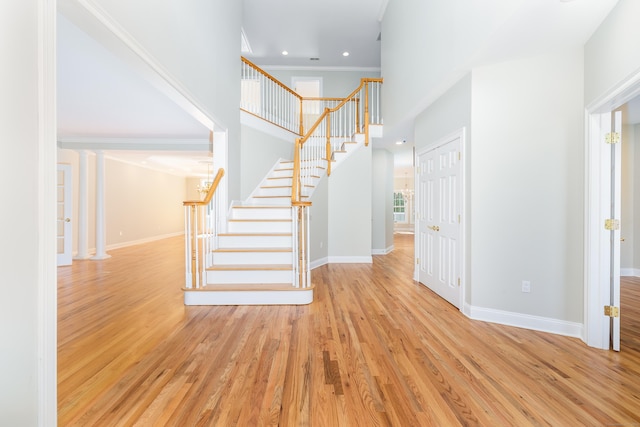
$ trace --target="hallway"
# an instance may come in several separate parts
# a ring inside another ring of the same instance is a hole
[[[266,306],[186,307],[182,304],[183,262],[183,239],[177,238],[111,251],[112,258],[104,261],[80,261],[58,270],[58,360],[59,426],[164,425],[250,426],[271,425],[361,426],[366,425],[420,426],[435,425],[594,425],[640,423],[640,348],[636,337],[623,341],[621,354],[590,349],[581,340],[470,320],[413,279],[413,235],[395,234],[395,251],[385,256],[374,256],[374,264],[331,264],[312,270],[312,280],[316,287],[316,300],[309,306]]]

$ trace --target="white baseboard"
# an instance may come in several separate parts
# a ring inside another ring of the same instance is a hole
[[[623,276],[627,276],[640,277],[640,269],[634,268],[621,268],[620,271],[620,275]]]
[[[316,268],[320,267],[329,263],[328,258],[329,257],[325,257],[310,262],[310,269],[312,270]]]
[[[151,242],[177,236],[184,235],[184,230],[179,232],[171,233],[162,235],[154,236],[137,240],[108,245],[106,247],[107,250],[112,250],[132,246]]]
[[[171,233],[163,235],[154,236],[146,238],[133,241],[119,243],[115,244],[107,245],[105,249],[108,250],[112,250],[132,246],[151,242],[177,236],[184,235],[184,230],[179,232]],[[96,248],[91,248],[88,252],[89,256],[86,258],[77,258],[77,251],[74,255],[74,259],[88,259],[92,257],[96,252]]]
[[[386,255],[393,251],[394,249],[394,245],[392,245],[385,249],[372,249],[372,255]]]
[[[471,306],[466,304],[462,312],[472,319],[512,326],[533,330],[551,333],[583,339],[583,325],[584,324],[537,316]]]
[[[373,261],[371,256],[328,256],[328,263],[366,263],[371,264]]]

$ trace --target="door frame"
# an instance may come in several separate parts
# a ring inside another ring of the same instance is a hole
[[[604,183],[602,177],[603,170],[610,167],[603,153],[603,143],[600,138],[601,130],[599,119],[600,114],[613,111],[640,94],[640,70],[637,73],[626,79],[587,106],[585,110],[585,178],[584,225],[584,324],[583,339],[589,346],[602,349],[610,349],[610,318],[604,315],[603,307],[610,304],[609,265],[608,253],[603,253],[607,247],[607,236],[602,232],[603,224],[601,212],[603,203],[610,203],[611,196],[610,189]]]
[[[414,165],[417,165],[419,156],[436,148],[460,138],[460,151],[461,157],[459,162],[460,168],[460,192],[458,201],[460,208],[460,243],[458,253],[458,263],[460,270],[460,281],[459,310],[468,315],[468,310],[466,302],[466,274],[467,270],[466,257],[467,252],[466,243],[467,239],[466,230],[466,223],[467,219],[466,210],[466,187],[467,189],[466,174],[467,165],[466,158],[466,127],[463,127],[439,139],[432,143],[426,145],[419,150],[414,150]],[[423,255],[419,251],[418,237],[420,233],[417,208],[420,204],[418,186],[414,185],[415,190],[413,219],[414,227],[414,251],[416,260]],[[414,263],[414,280],[419,282],[419,267],[417,263]],[[418,166],[414,167],[414,183],[418,183]]]

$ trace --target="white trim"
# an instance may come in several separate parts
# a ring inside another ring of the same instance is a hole
[[[604,349],[609,349],[609,319],[603,316],[602,307],[609,304],[609,283],[607,276],[609,259],[601,254],[605,244],[602,240],[602,225],[600,219],[601,202],[602,194],[606,189],[601,184],[602,149],[599,143],[600,125],[598,118],[599,114],[611,111],[640,94],[640,70],[637,70],[587,106],[585,110],[585,172],[584,233],[584,317],[583,340],[588,346]]]
[[[365,263],[370,264],[374,262],[371,256],[330,256],[326,259],[328,259],[328,263]]]
[[[463,313],[472,319],[533,330],[578,338],[581,338],[583,334],[583,324],[576,322],[572,322],[537,316],[473,306],[465,304]]]
[[[58,139],[58,146],[63,149],[82,150],[101,150],[152,151],[204,151],[208,152],[210,149],[210,143],[208,138],[146,138],[124,137],[120,138],[104,137],[63,137]]]
[[[394,250],[394,245],[392,245],[384,249],[372,249],[372,255],[386,255],[390,253]]]
[[[640,269],[636,268],[621,268],[620,271],[620,275],[623,276],[640,277]]]
[[[125,242],[107,245],[107,250],[119,249],[121,248],[133,246],[152,242],[178,236],[184,236],[184,231],[177,232],[160,235],[144,238],[132,241]]]
[[[329,263],[328,258],[329,257],[323,257],[310,263],[310,270],[320,267]]]
[[[38,265],[37,294],[37,378],[37,417],[39,426],[56,425],[57,415],[57,307],[56,232],[56,166],[57,162],[56,133],[57,120],[56,113],[56,0],[40,0],[38,4],[38,111],[39,115],[38,134],[38,233],[37,261]]]

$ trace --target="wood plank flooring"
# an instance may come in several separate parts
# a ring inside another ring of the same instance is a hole
[[[73,266],[59,268],[58,376],[59,426],[452,426],[459,425],[512,426],[542,425],[563,426],[639,425],[640,416],[640,279],[625,280],[622,290],[622,349],[620,353],[591,349],[576,339],[470,320],[425,287],[411,280],[413,261],[412,235],[396,235],[395,250],[387,256],[375,256],[373,264],[333,264],[314,269],[311,276],[316,288],[315,302],[309,306],[185,307],[182,302],[183,267],[183,239],[177,238],[111,251],[112,258],[102,261],[75,261]]]

